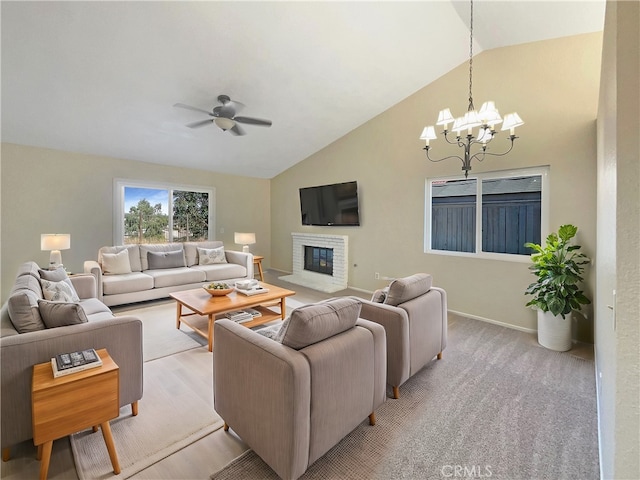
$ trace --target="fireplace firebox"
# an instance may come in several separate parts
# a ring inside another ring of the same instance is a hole
[[[322,274],[333,275],[333,249],[331,248],[318,247],[314,246],[304,246],[304,269],[310,271]]]

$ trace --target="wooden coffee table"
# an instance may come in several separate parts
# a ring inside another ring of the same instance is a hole
[[[261,286],[269,290],[270,292],[249,296],[234,291],[226,296],[212,296],[202,288],[176,292],[169,294],[177,303],[176,326],[179,330],[182,322],[208,340],[208,350],[212,353],[213,343],[213,324],[217,316],[230,312],[247,308],[253,308],[261,312],[261,316],[240,325],[250,328],[279,319],[285,319],[286,313],[285,297],[296,295],[294,291],[261,282]],[[192,316],[203,317],[208,317],[207,331],[200,329],[190,317]],[[262,306],[264,304],[271,306],[279,306],[280,314]],[[183,306],[191,312],[189,313],[183,312]]]

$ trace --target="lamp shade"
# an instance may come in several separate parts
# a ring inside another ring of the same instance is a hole
[[[70,249],[70,234],[41,234],[41,251],[59,250],[63,250]]]
[[[247,233],[235,232],[234,235],[234,241],[236,244],[247,245],[255,244],[256,242],[256,238],[255,233]]]
[[[217,117],[214,121],[218,127],[222,129],[224,131],[228,130],[234,127],[236,123],[234,120],[224,117]]]
[[[504,131],[509,129],[513,135],[514,129],[524,124],[523,120],[519,116],[515,111],[514,113],[506,114],[503,124],[502,130]]]

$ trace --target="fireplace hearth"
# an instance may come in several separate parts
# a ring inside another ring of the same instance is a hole
[[[348,237],[343,235],[334,235],[303,233],[293,232],[292,237],[293,248],[292,265],[293,269],[291,275],[280,277],[282,280],[328,293],[334,293],[347,288],[348,274]],[[306,256],[311,258],[311,270],[309,266],[309,260],[305,258],[305,252],[311,252]]]

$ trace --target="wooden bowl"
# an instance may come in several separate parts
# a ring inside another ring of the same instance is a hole
[[[206,285],[202,287],[207,291],[207,292],[213,296],[224,296],[234,291],[234,288],[220,289],[211,289]]]

